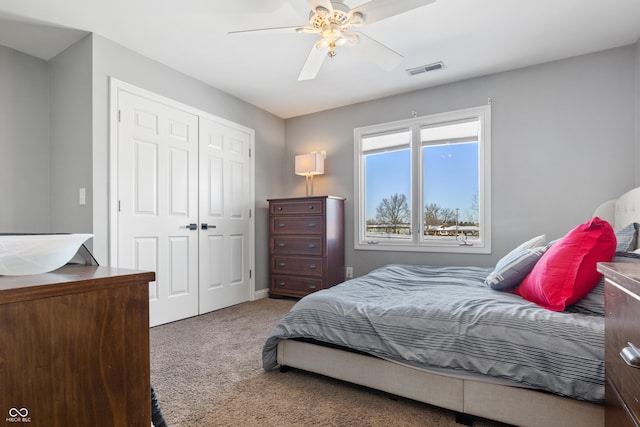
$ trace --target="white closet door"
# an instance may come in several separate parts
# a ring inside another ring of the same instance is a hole
[[[120,89],[118,93],[119,122],[118,127],[118,197],[119,203],[117,239],[117,263],[119,267],[155,271],[157,281],[150,284],[150,326],[166,323],[198,314],[198,116]]]
[[[251,246],[250,218],[252,206],[251,195],[251,170],[250,151],[252,135],[240,129],[206,118],[200,117],[200,222],[206,226],[201,226],[199,247],[200,271],[199,279],[200,289],[200,314],[250,300],[250,250]]]

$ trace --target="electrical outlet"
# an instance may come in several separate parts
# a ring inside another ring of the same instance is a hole
[[[349,279],[349,278],[353,278],[353,267],[346,267],[345,277]]]

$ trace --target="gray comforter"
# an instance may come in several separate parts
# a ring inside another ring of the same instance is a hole
[[[482,374],[513,381],[524,386],[601,404],[604,398],[604,317],[595,315],[548,311],[515,295],[490,289],[482,283],[491,269],[476,267],[449,267],[389,265],[366,275],[309,295],[299,301],[271,332],[263,348],[263,366],[267,371],[277,366],[277,345],[280,339],[308,338],[357,350],[382,358],[424,368],[435,367]]]

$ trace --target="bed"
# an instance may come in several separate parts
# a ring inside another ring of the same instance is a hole
[[[263,367],[267,370],[286,367],[302,369],[448,409],[460,414],[460,422],[469,423],[467,416],[475,416],[521,426],[604,426],[604,294],[601,282],[561,310],[548,310],[526,300],[509,289],[490,289],[487,282],[495,273],[494,268],[396,265],[388,265],[324,291],[320,291],[301,299],[271,332],[263,347]],[[617,261],[639,262],[632,251],[638,246],[636,223],[640,221],[640,187],[598,207],[593,214],[616,234],[611,255]],[[553,244],[542,244],[538,236],[515,249],[537,252],[537,259],[561,246],[565,239]]]

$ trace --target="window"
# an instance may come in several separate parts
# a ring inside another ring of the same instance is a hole
[[[355,227],[355,249],[470,253],[491,253],[490,202],[490,105],[355,129],[355,200],[356,204]]]

